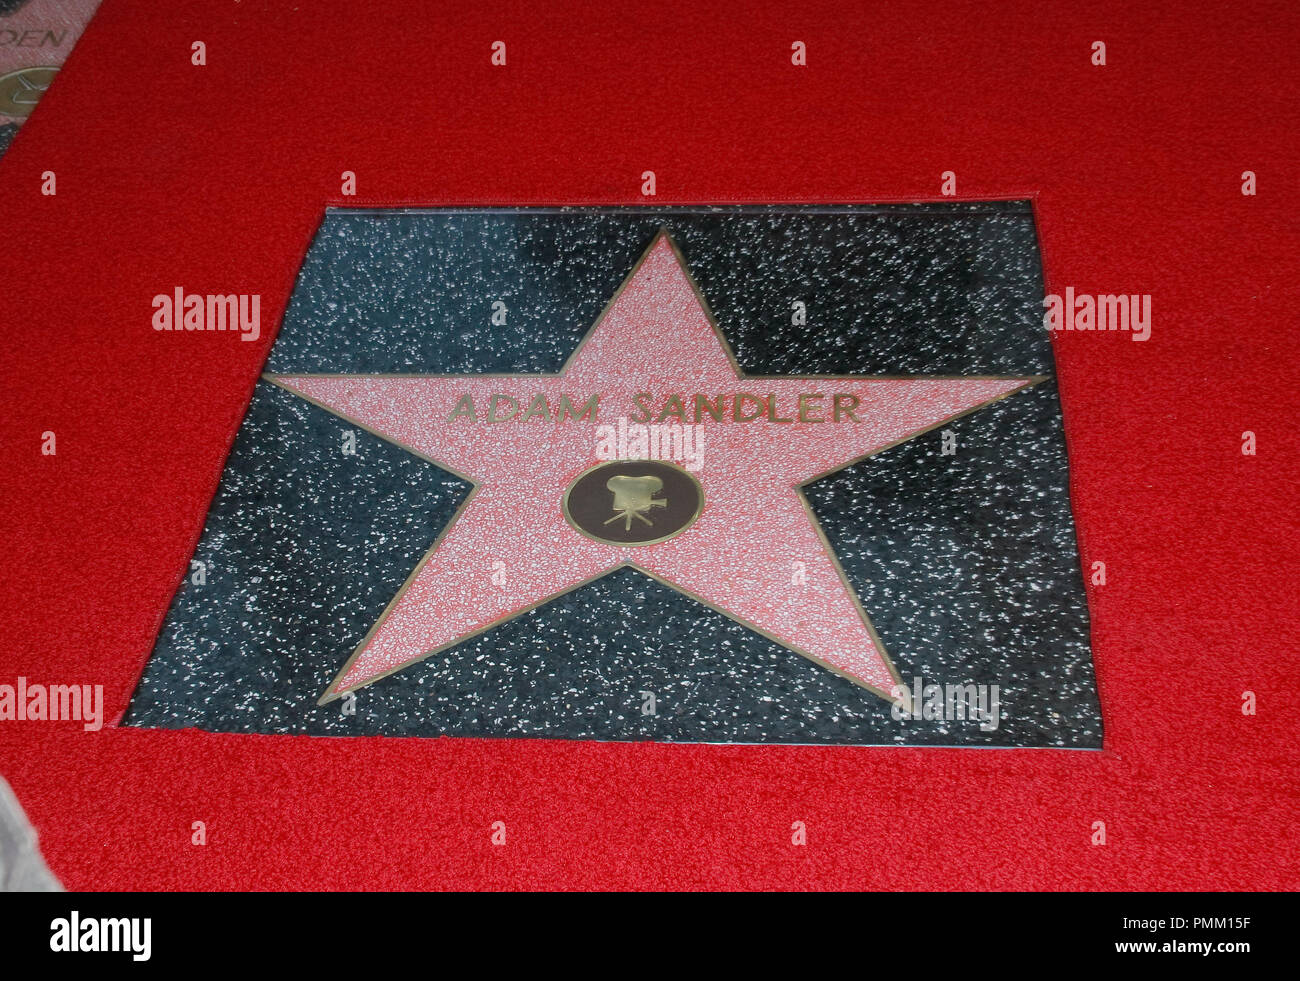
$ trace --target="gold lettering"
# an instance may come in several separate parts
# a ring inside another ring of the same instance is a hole
[[[495,423],[507,421],[515,416],[519,410],[519,405],[517,401],[510,396],[501,394],[493,394],[491,401],[487,421],[490,423]],[[506,402],[510,403],[511,410],[508,415],[501,417],[497,417],[497,410],[498,406]]]
[[[804,394],[800,394],[798,400],[798,422],[815,423],[825,422],[824,418],[812,418],[808,413],[814,408],[810,403],[814,400],[820,400],[824,398],[824,395],[817,393],[808,393]]]
[[[776,395],[772,393],[768,395],[768,417],[771,422],[776,423],[793,423],[794,420],[790,418],[782,418],[777,416],[776,411]]]
[[[447,421],[451,422],[462,416],[468,416],[477,422],[477,417],[472,398],[470,394],[467,393],[461,396],[452,412],[447,416]]]
[[[840,416],[842,410],[851,421],[861,423],[860,419],[852,411],[860,405],[860,398],[850,394],[834,394],[833,399],[833,422],[841,422]]]
[[[548,405],[544,395],[540,393],[534,397],[525,413],[520,420],[523,422],[527,422],[535,416],[539,416],[547,421],[551,421],[551,417]]]
[[[698,393],[694,397],[694,422],[699,424],[702,412],[707,412],[714,420],[720,422],[724,412],[723,404],[725,396],[719,395],[711,406],[707,397]]]
[[[594,395],[583,404],[581,413],[576,411],[568,395],[562,395],[558,417],[559,421],[563,421],[567,418],[578,420],[586,419],[590,415],[590,421],[596,421],[598,407],[599,395]]]
[[[666,401],[662,410],[657,419],[658,424],[664,422],[670,415],[676,417],[680,423],[685,423],[685,411],[681,397],[675,394]]]
[[[733,419],[737,422],[745,422],[752,421],[764,415],[767,407],[764,399],[748,393],[738,393],[735,397],[733,409]],[[753,414],[747,416],[743,414],[743,402],[747,399],[756,404],[757,408]]]
[[[639,393],[634,396],[634,401],[641,411],[641,416],[638,418],[634,418],[630,421],[643,424],[649,422],[651,411],[647,402],[651,397],[650,393]]]

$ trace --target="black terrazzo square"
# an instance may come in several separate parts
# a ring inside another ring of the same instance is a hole
[[[1046,375],[1046,382],[945,425],[959,449],[942,453],[943,431],[928,432],[808,486],[807,499],[905,683],[997,686],[999,713],[994,719],[896,719],[888,702],[634,569],[622,569],[358,691],[353,710],[316,701],[468,494],[467,482],[266,382],[259,382],[195,553],[207,572],[202,585],[187,579],[175,597],[125,724],[230,732],[346,735],[531,737],[609,740],[1100,748],[1102,730],[1089,647],[1087,608],[1067,491],[1067,461],[1049,337],[1043,323],[1041,263],[1028,202],[897,206],[363,211],[329,210],[310,248],[266,369],[274,373],[537,373],[558,371],[661,227],[670,230],[741,367],[750,375]],[[791,297],[807,299],[807,325],[792,324]],[[491,305],[499,299],[510,312],[505,324],[492,324]],[[348,430],[355,431],[355,455],[340,450]]]

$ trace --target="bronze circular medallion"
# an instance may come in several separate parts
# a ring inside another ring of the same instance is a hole
[[[636,546],[654,544],[668,540],[686,531],[698,518],[704,503],[703,489],[696,478],[680,466],[662,461],[613,461],[599,464],[583,472],[571,483],[564,496],[563,509],[567,521],[580,533],[595,540],[621,546]]]
[[[42,94],[49,87],[58,68],[39,66],[19,69],[0,76],[0,115],[18,118],[25,118],[31,113]]]

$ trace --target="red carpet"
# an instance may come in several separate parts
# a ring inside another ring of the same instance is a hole
[[[0,162],[8,262],[0,291],[4,383],[3,602],[8,624],[0,681],[103,684],[110,721],[122,714],[200,530],[223,463],[272,339],[152,331],[150,298],[173,288],[262,294],[264,322],[277,323],[324,205],[639,203],[642,171],[656,171],[660,203],[935,200],[943,171],[955,171],[959,199],[1034,198],[1050,292],[1152,293],[1153,336],[1061,333],[1056,345],[1083,562],[1105,561],[1109,584],[1091,591],[1094,652],[1107,735],[1104,753],[634,745],[517,741],[286,738],[80,727],[77,723],[0,722],[0,766],[38,830],[50,867],[70,889],[735,887],[1268,889],[1300,886],[1295,753],[1297,616],[1296,311],[1300,224],[1295,220],[1294,60],[1300,13],[1289,3],[1054,12],[1041,3],[802,7],[790,14],[725,4],[447,6],[418,15],[414,5],[105,2],[50,92]],[[338,197],[342,170],[356,171],[357,198]],[[808,43],[808,67],[789,64],[793,40]],[[506,40],[509,65],[492,68],[489,46]],[[808,847],[791,847],[791,822],[806,822]],[[1107,42],[1107,66],[1090,64],[1092,41]],[[1242,171],[1258,174],[1258,196],[1242,196]],[[57,457],[40,454],[42,432],[57,433]],[[507,846],[490,845],[492,822],[506,822]],[[207,66],[190,65],[194,40],[207,43]],[[206,822],[208,844],[190,845],[192,822]],[[38,191],[47,170],[57,172],[57,197]],[[1258,715],[1242,715],[1244,691],[1257,694]],[[1257,436],[1258,456],[1240,452],[1245,430]]]

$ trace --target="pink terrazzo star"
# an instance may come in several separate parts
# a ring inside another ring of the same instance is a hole
[[[803,497],[800,486],[1035,383],[1035,378],[759,378],[742,375],[667,234],[661,232],[558,376],[267,376],[290,391],[475,483],[474,490],[322,697],[323,703],[375,681],[623,566],[633,566],[885,698],[897,681],[896,673]],[[669,414],[661,424],[695,423],[692,400],[698,392],[728,407],[722,421],[703,414],[703,461],[696,473],[705,501],[696,523],[664,542],[631,547],[586,538],[567,522],[561,505],[567,489],[581,473],[601,462],[597,448],[622,416],[640,422],[642,405],[652,406],[651,424],[678,393],[689,415]],[[509,395],[521,408],[508,422],[486,420],[493,395]],[[742,415],[754,414],[761,398],[770,410],[753,421],[736,421],[731,406],[739,393],[752,393]],[[583,418],[558,418],[566,395],[579,413],[589,398],[599,395],[597,411]],[[799,395],[808,397],[800,419]]]

